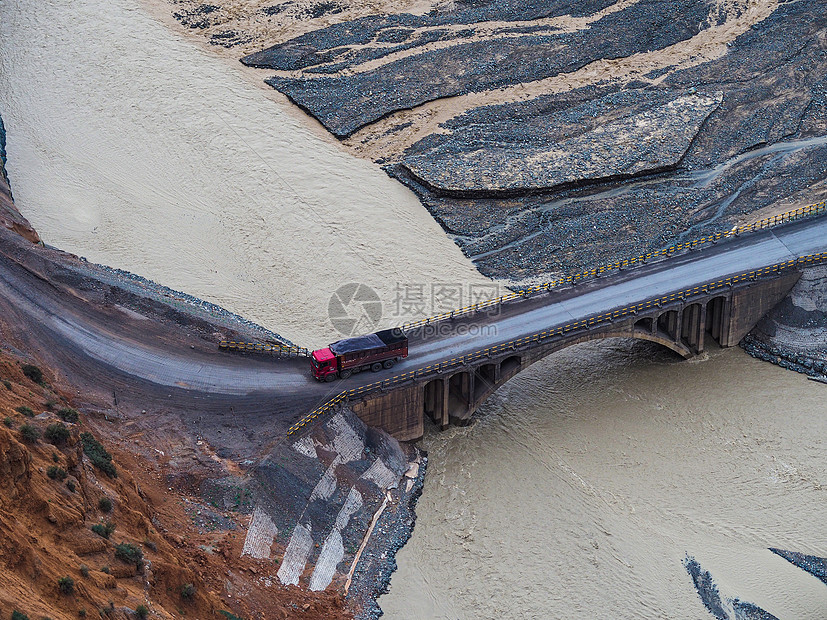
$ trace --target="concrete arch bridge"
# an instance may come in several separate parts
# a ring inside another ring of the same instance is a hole
[[[410,356],[377,382],[349,387],[350,381],[339,382],[346,390],[290,428],[291,435],[299,432],[329,411],[345,402],[368,424],[381,427],[399,439],[410,440],[422,436],[426,415],[441,427],[468,423],[476,409],[500,386],[533,363],[565,347],[592,340],[619,337],[642,339],[658,343],[687,358],[700,354],[711,341],[722,347],[733,347],[792,289],[804,269],[827,260],[827,220],[823,218],[801,221],[737,237],[726,237],[706,247],[581,283],[574,287],[555,288],[523,298],[518,296],[481,311],[414,327],[410,332]]]

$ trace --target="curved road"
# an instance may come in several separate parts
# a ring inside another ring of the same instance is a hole
[[[485,327],[483,331],[446,329],[447,334],[411,337],[410,356],[391,370],[357,375],[347,380],[322,385],[310,378],[308,360],[278,360],[220,353],[213,342],[187,334],[179,327],[143,320],[137,314],[102,304],[88,303],[80,292],[56,285],[22,264],[32,264],[26,255],[35,255],[35,264],[42,264],[52,251],[15,242],[6,237],[0,247],[0,304],[7,328],[16,332],[19,339],[35,342],[67,376],[85,373],[87,381],[115,375],[122,389],[167,392],[168,400],[183,397],[194,401],[239,402],[239,412],[254,401],[271,403],[268,410],[288,425],[311,407],[344,389],[356,387],[531,334],[730,276],[808,255],[827,251],[827,217],[813,218],[723,241],[716,245],[564,289],[505,304],[497,316],[478,315],[458,320],[454,325]]]

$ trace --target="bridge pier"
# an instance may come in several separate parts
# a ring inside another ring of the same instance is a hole
[[[452,375],[449,380],[448,386],[449,390],[448,399],[449,406],[448,415],[451,423],[460,426],[467,425],[470,421],[471,416],[473,412],[472,407],[472,399],[474,380],[474,373],[468,369],[466,369]]]

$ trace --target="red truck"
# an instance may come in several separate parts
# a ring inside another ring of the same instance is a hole
[[[340,340],[329,345],[329,347],[314,351],[311,355],[312,374],[317,380],[330,382],[338,378],[346,379],[354,373],[369,369],[376,372],[384,368],[389,370],[398,360],[408,357],[408,338],[398,327],[366,335]]]

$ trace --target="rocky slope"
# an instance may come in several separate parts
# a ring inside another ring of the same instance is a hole
[[[394,553],[409,536],[413,520],[410,511],[424,476],[416,449],[403,446],[382,432],[369,429],[348,411],[339,412],[307,437],[285,438],[286,428],[315,402],[315,397],[280,406],[258,393],[240,396],[193,393],[110,372],[62,340],[49,321],[21,314],[14,304],[14,295],[57,296],[61,318],[97,321],[95,329],[127,335],[133,327],[140,342],[161,340],[164,347],[191,355],[226,356],[216,349],[219,338],[277,341],[279,337],[219,308],[129,274],[90,264],[65,253],[19,241],[14,234],[0,230],[0,260],[4,261],[0,300],[0,349],[20,358],[0,373],[10,381],[10,393],[19,394],[20,364],[29,361],[47,369],[46,388],[27,383],[30,399],[23,403],[12,400],[4,410],[15,430],[22,424],[16,407],[29,406],[43,431],[69,397],[83,413],[81,430],[90,426],[114,455],[120,476],[113,482],[98,474],[93,484],[112,485],[135,479],[154,532],[179,548],[181,563],[195,568],[187,576],[200,592],[211,592],[211,607],[204,607],[196,617],[212,617],[223,608],[245,618],[374,616],[374,598],[387,582]],[[95,504],[75,505],[71,525],[80,533],[91,527]],[[34,574],[23,575],[7,603],[24,607],[20,594]],[[77,487],[86,482],[74,460],[61,465]],[[174,615],[176,608],[147,586],[148,601]],[[128,589],[113,603],[135,609],[137,595]],[[93,594],[82,601],[56,599],[59,604],[99,603]],[[46,288],[38,293],[26,290],[27,278]],[[76,553],[69,564],[56,562],[54,571],[73,569]],[[122,505],[139,506],[139,501],[124,495]],[[43,523],[33,522],[26,526],[38,534]],[[79,450],[75,431],[67,444]],[[341,595],[346,582],[350,589],[348,601]],[[125,492],[119,487],[104,486],[114,494]],[[261,359],[256,362],[271,367],[275,360]],[[54,603],[46,598],[32,610]],[[137,580],[150,578],[139,571],[134,575]],[[132,536],[142,542],[144,530]],[[123,525],[115,533],[127,535]]]
[[[180,437],[149,437],[106,422],[106,416],[93,412],[78,414],[69,404],[78,398],[46,370],[40,382],[33,381],[30,360],[5,352],[0,353],[0,414],[4,418],[0,431],[0,560],[5,568],[0,574],[0,608],[4,616],[15,609],[32,617],[73,618],[102,613],[101,617],[132,618],[141,605],[152,618],[220,618],[222,610],[245,618],[349,617],[338,593],[308,593],[271,584],[265,588],[258,583],[262,565],[260,559],[243,555],[244,533],[250,517],[237,509],[215,511],[192,487],[215,472],[197,461]],[[91,433],[113,457],[114,468],[106,472],[97,466],[86,433]],[[118,549],[123,543],[135,546],[131,556]],[[74,586],[61,591],[60,580],[69,577]]]

